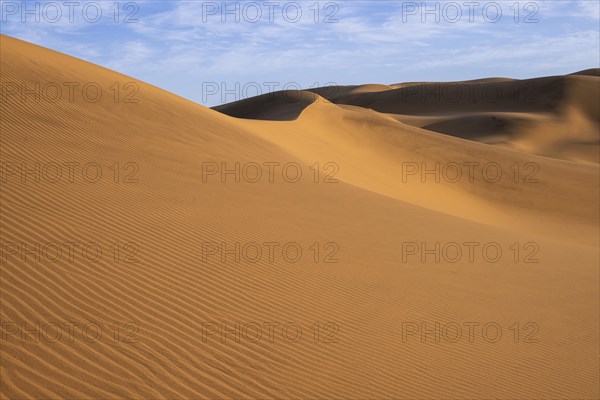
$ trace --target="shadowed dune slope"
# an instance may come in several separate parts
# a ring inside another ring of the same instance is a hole
[[[591,68],[593,69],[588,69],[576,72],[571,75],[577,75],[596,76],[600,76],[600,68]]]
[[[4,399],[217,399],[256,399],[541,398],[595,398],[599,397],[598,200],[598,166],[564,161],[446,136],[406,124],[389,115],[360,108],[345,108],[308,94],[288,109],[279,103],[275,121],[233,118],[113,71],[5,36],[0,36],[2,97],[0,157],[4,174],[0,189],[1,301],[0,396]],[[403,163],[459,162],[536,163],[538,183],[515,183],[510,175],[493,184],[482,179],[420,183],[416,174],[403,183]],[[15,86],[97,82],[103,97],[95,103],[65,96],[53,103],[13,94]],[[428,244],[451,243],[479,242],[474,260],[406,254],[403,243]],[[73,341],[67,333],[35,341],[36,326],[51,327],[50,323],[76,326]],[[112,87],[124,88],[134,82],[136,103],[115,102]],[[448,331],[407,334],[407,327],[430,330],[455,322],[463,328],[458,338]],[[501,247],[503,256],[490,263],[479,250],[488,242]],[[251,101],[252,110],[240,110],[238,116],[274,117]],[[92,323],[103,328],[100,337],[82,338],[82,327]],[[293,167],[284,178],[279,167],[269,180],[270,166],[288,164],[303,171],[297,179]],[[281,250],[289,242],[295,244],[287,257]],[[272,259],[264,243],[276,243]],[[57,178],[55,165],[61,165],[63,176]],[[207,174],[217,168],[235,172]],[[487,336],[481,335],[483,326],[491,326]],[[76,249],[70,258],[67,243]],[[466,323],[474,328],[472,341]],[[492,334],[499,325],[502,337]],[[64,249],[57,259],[56,246]],[[256,325],[263,327],[257,339]]]
[[[238,118],[281,121],[290,121],[296,119],[305,108],[317,100],[319,96],[310,92],[294,90],[287,90],[269,93],[262,95],[219,106],[213,107],[213,109],[222,113]]]

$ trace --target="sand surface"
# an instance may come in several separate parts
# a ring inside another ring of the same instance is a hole
[[[596,70],[524,81],[500,78],[465,82],[368,85],[269,95],[209,109],[119,73],[6,36],[1,36],[1,96],[0,149],[1,329],[0,396],[4,399],[384,399],[499,398],[596,399],[600,397],[599,331],[599,134],[600,79]],[[435,95],[460,90],[459,98],[433,100],[417,95],[424,87]],[[101,98],[94,102],[95,87],[101,87]],[[61,99],[53,99],[57,87],[61,88]],[[482,90],[500,94],[490,99]]]

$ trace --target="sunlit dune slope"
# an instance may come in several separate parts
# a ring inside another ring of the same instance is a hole
[[[239,125],[254,131],[256,135],[272,141],[308,164],[313,158],[334,160],[341,165],[338,176],[345,182],[416,205],[482,223],[510,229],[517,225],[523,225],[522,230],[544,235],[563,237],[566,230],[591,244],[595,243],[599,212],[598,207],[589,207],[599,202],[597,166],[584,163],[572,163],[438,134],[400,122],[394,116],[360,108],[334,104],[319,96],[313,103],[299,112],[295,98],[304,99],[307,92],[278,92],[259,105],[251,98],[218,107],[222,111],[239,116],[249,107],[261,120],[238,120]],[[270,121],[268,115],[270,108],[280,110],[291,103],[286,119],[294,121],[283,123]],[[457,124],[455,129],[460,130],[469,124]],[[564,218],[571,222],[565,227]]]
[[[302,94],[303,103],[270,111],[261,102],[238,114],[284,120],[238,119],[201,106],[116,72],[5,36],[0,36],[2,93],[0,159],[3,175],[0,190],[1,293],[0,396],[4,399],[131,399],[270,398],[293,399],[504,398],[595,398],[599,397],[598,202],[598,166],[553,159],[455,138],[415,127],[378,112],[340,107],[315,95]],[[403,163],[471,161],[538,164],[537,183],[485,182],[417,182],[413,174],[403,183]],[[70,83],[96,83],[103,92],[97,103],[65,96],[53,102],[21,95],[16,88]],[[474,262],[405,253],[406,244],[452,243],[479,242]],[[97,340],[86,340],[77,327],[72,341],[66,331],[57,340],[34,340],[32,330],[68,323],[80,328],[92,322],[104,328]],[[425,330],[454,322],[465,329],[456,341],[407,331],[407,326]],[[73,257],[32,250],[78,242]],[[501,247],[505,254],[494,262],[482,258],[480,249],[488,242]],[[234,326],[262,325],[262,337],[252,341]],[[230,251],[257,242],[264,252],[260,257]],[[301,249],[300,259],[289,260],[279,250],[290,242]],[[491,343],[480,327],[501,326],[502,336]],[[299,168],[303,175],[281,173],[285,164]],[[273,260],[266,254],[264,242],[277,244]],[[299,338],[292,327],[286,338],[282,328],[291,324],[303,329]],[[230,252],[208,253],[206,245],[226,247]],[[86,246],[104,250],[86,257],[80,250]],[[472,341],[465,323],[476,328]],[[263,178],[254,181],[257,163]],[[515,256],[510,249],[516,242],[520,252]],[[276,168],[271,180],[269,165]]]

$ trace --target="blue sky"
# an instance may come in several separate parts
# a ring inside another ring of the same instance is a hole
[[[499,76],[521,78],[568,73],[600,66],[600,4],[597,0],[565,1],[443,1],[439,2],[385,1],[206,1],[9,1],[1,0],[2,33],[28,41],[90,61],[145,81],[202,104],[210,106],[277,89],[321,86],[331,84],[394,83],[412,81],[447,81]]]

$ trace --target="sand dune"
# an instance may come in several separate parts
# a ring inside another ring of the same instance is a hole
[[[0,313],[2,333],[0,396],[7,399],[158,399],[245,398],[250,399],[599,398],[599,167],[594,162],[594,127],[598,127],[596,77],[578,75],[537,79],[541,101],[533,104],[515,104],[508,94],[496,103],[444,103],[434,106],[397,99],[407,88],[376,86],[344,88],[335,99],[324,93],[295,92],[295,103],[282,93],[208,109],[150,85],[75,58],[1,35],[1,238],[2,243]],[[28,88],[97,83],[103,94],[96,102],[85,100],[77,90],[73,102],[65,95],[55,101],[22,94]],[[450,253],[425,254],[437,244],[444,249],[454,242],[465,252],[457,259]],[[454,183],[451,167],[473,165],[473,179],[464,176]],[[480,170],[489,164],[501,167],[502,174],[496,182]],[[102,327],[100,338],[82,330],[90,323]],[[483,254],[481,249],[490,244],[504,255]],[[440,163],[438,177],[420,173]],[[503,80],[496,83],[509,89],[524,82]],[[478,243],[470,261],[464,243]],[[65,323],[76,327],[71,341]],[[257,324],[262,327],[260,339],[253,335]],[[78,242],[72,258],[66,249]],[[62,246],[62,258],[52,250]],[[55,323],[63,327],[57,339]],[[280,249],[291,246],[291,256]]]
[[[593,69],[588,69],[576,72],[571,75],[576,75],[595,76],[600,76],[600,68],[591,68]]]
[[[277,121],[289,121],[297,119],[304,109],[314,102],[325,100],[317,95],[307,91],[287,90],[269,93],[247,99],[231,104],[214,107],[215,110],[237,118],[254,119]]]
[[[570,75],[522,80],[499,78],[483,79],[460,82],[395,84],[384,90],[380,88],[369,90],[369,84],[359,88],[335,87],[312,89],[334,103],[363,107],[392,115],[401,122],[437,132],[541,155],[575,161],[600,163],[600,127],[597,123],[600,119],[598,108],[600,92],[598,80],[598,69],[588,69]]]

